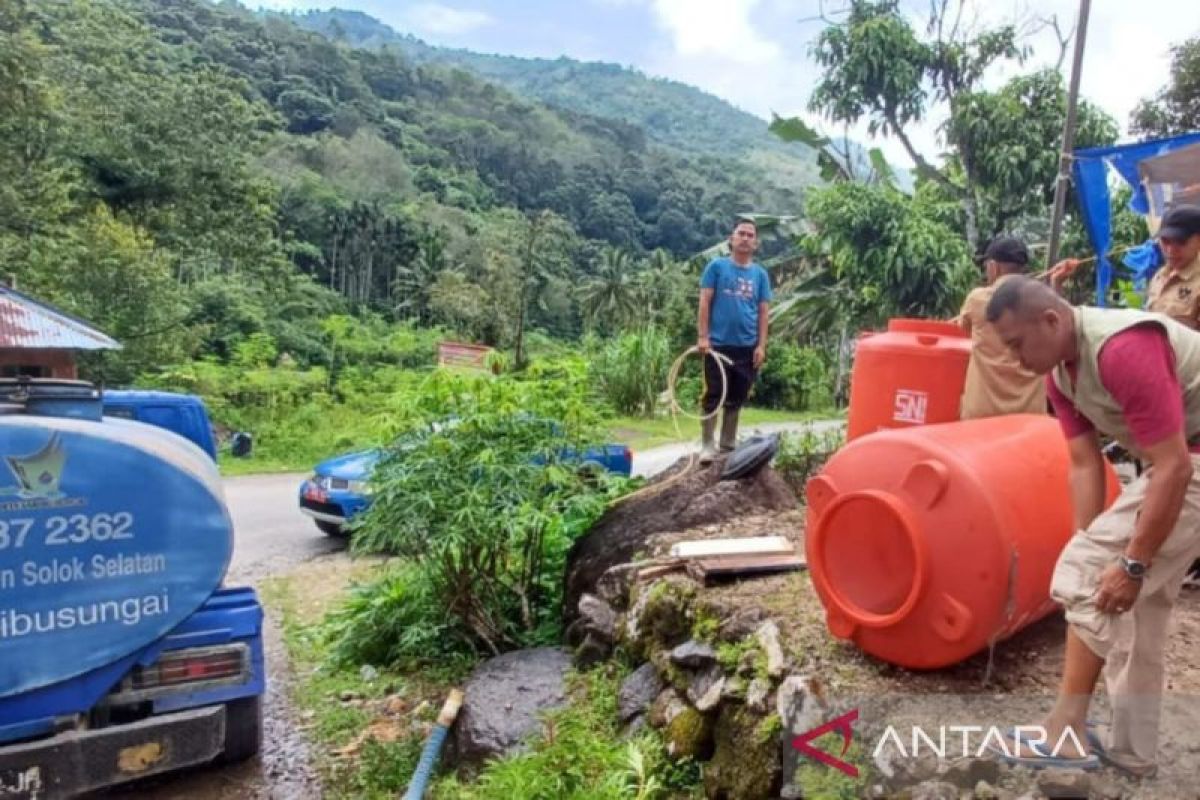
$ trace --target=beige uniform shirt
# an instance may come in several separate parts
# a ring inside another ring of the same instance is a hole
[[[1047,405],[1044,378],[1024,369],[1003,343],[993,326],[986,321],[986,307],[996,287],[1011,276],[1002,276],[993,286],[977,288],[967,295],[958,319],[964,330],[970,334],[973,343],[960,410],[962,420],[1018,413],[1047,413]]]
[[[1164,266],[1156,272],[1149,286],[1146,310],[1162,313],[1172,317],[1193,327],[1200,327],[1200,257],[1198,257],[1179,271],[1173,271]]]

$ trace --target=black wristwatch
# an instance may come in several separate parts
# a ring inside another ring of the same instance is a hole
[[[1132,559],[1122,554],[1120,561],[1122,567],[1126,574],[1131,578],[1139,581],[1143,580],[1147,571],[1148,567],[1145,563]]]

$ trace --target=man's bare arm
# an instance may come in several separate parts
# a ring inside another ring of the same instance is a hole
[[[1076,531],[1085,530],[1098,515],[1102,512],[1106,493],[1104,459],[1096,432],[1092,430],[1067,440],[1070,459],[1069,481],[1074,514]]]
[[[768,333],[769,311],[768,303],[764,302],[758,303],[757,338],[757,342],[753,356],[753,365],[755,369],[760,369],[765,361]]]
[[[700,293],[698,311],[698,347],[703,354],[710,349],[710,316],[712,300],[715,290],[711,288],[701,288]]]
[[[1194,470],[1183,432],[1181,431],[1143,451],[1151,466],[1145,499],[1136,523],[1133,537],[1126,551],[1129,558],[1149,564],[1176,526]]]

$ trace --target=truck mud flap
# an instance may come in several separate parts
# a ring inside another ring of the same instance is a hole
[[[210,761],[221,753],[225,734],[225,710],[223,706],[214,706],[153,717],[134,723],[95,730],[63,733],[51,738],[0,748],[0,800],[55,800],[173,770]]]

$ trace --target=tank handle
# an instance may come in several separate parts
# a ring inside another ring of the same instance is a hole
[[[924,508],[931,508],[937,504],[944,495],[950,481],[949,468],[939,460],[928,459],[919,462],[911,467],[902,482],[903,489]]]
[[[926,346],[934,346],[939,342],[941,337],[934,334],[924,333],[916,334],[916,338],[919,344]]]
[[[830,477],[825,475],[819,475],[809,479],[806,484],[805,491],[807,503],[812,512],[819,517],[828,505],[838,494],[837,487]]]

